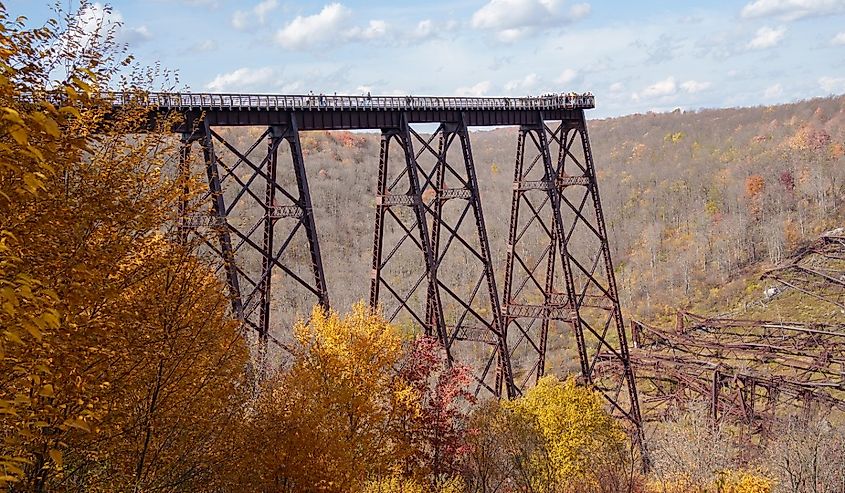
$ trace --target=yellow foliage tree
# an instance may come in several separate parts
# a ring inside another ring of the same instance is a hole
[[[393,447],[392,430],[401,413],[411,413],[416,406],[416,395],[398,380],[395,368],[402,356],[403,342],[398,331],[360,302],[347,317],[315,308],[308,323],[299,323],[295,329],[296,344],[292,350],[292,367],[269,381],[250,418],[248,451],[256,467],[240,482],[253,491],[354,491],[362,488],[367,478],[391,476],[394,457],[400,455]]]
[[[708,484],[699,484],[688,475],[682,474],[662,480],[650,480],[645,489],[650,493],[771,493],[774,487],[775,482],[763,474],[755,471],[730,469],[720,472],[716,477],[709,481],[704,481]]]
[[[111,42],[110,33],[87,33],[72,14],[64,22],[68,30],[57,31],[57,21],[29,31],[18,21],[9,21],[0,5],[0,150],[0,285],[2,334],[0,404],[0,481],[12,491],[51,491],[62,489],[93,491],[150,491],[164,486],[199,491],[213,488],[219,479],[214,468],[228,453],[228,426],[237,411],[247,354],[236,325],[226,315],[227,300],[209,266],[163,236],[184,194],[184,181],[167,176],[168,162],[178,151],[166,120],[151,128],[145,108],[128,105],[118,112],[102,94],[130,61]],[[134,72],[122,78],[123,88],[140,95],[148,79]],[[60,80],[53,80],[53,68],[63,67]]]
[[[79,113],[77,105],[92,74],[90,70],[68,74],[63,86],[69,97],[64,104],[52,104],[37,96],[45,91],[45,61],[39,48],[57,36],[50,26],[28,31],[18,20],[10,20],[4,6],[0,4],[0,143],[0,295],[2,336],[0,340],[0,360],[3,385],[0,389],[0,422],[5,443],[0,454],[0,485],[21,480],[30,457],[19,445],[44,426],[30,411],[53,396],[56,389],[50,378],[51,359],[45,352],[44,337],[60,327],[59,296],[32,267],[26,251],[30,240],[25,233],[31,232],[33,215],[29,205],[36,203],[47,204],[47,182],[57,176],[57,163],[67,156],[78,155],[85,147],[84,141],[63,131]],[[38,358],[20,358],[21,350],[40,352]],[[54,465],[60,462],[60,451],[51,448],[47,452],[56,459]]]
[[[715,491],[718,493],[771,493],[774,487],[774,481],[759,472],[747,470],[727,470],[720,474],[715,481]]]
[[[429,485],[421,483],[412,479],[404,478],[400,476],[392,476],[383,479],[368,481],[364,486],[360,493],[461,493],[465,491],[465,486],[463,482],[460,478],[453,478],[448,480],[443,484],[433,489]]]
[[[605,409],[600,396],[589,388],[578,386],[572,377],[562,382],[553,376],[545,376],[521,398],[504,404],[506,408],[533,421],[545,443],[543,454],[532,458],[533,468],[533,482],[537,491],[559,491],[566,487],[596,485],[597,481],[595,466],[609,456],[622,456],[626,441],[626,436],[620,425]]]
[[[626,436],[618,423],[605,410],[601,397],[591,389],[577,385],[574,379],[570,378],[563,382],[552,376],[546,376],[521,397],[511,401],[486,403],[475,411],[469,424],[469,452],[466,463],[468,482],[475,491],[509,491],[555,493],[628,491],[635,482]]]

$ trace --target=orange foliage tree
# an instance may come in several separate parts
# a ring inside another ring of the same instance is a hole
[[[426,490],[451,485],[462,450],[460,437],[466,405],[461,402],[472,398],[466,394],[467,373],[460,369],[444,369],[436,344],[428,339],[406,342],[397,330],[363,304],[357,304],[347,317],[315,308],[309,323],[301,323],[295,328],[296,343],[292,349],[291,367],[268,381],[247,419],[242,437],[248,442],[243,446],[244,462],[252,464],[251,469],[241,471],[236,483],[251,491],[357,491],[382,485],[425,485]]]
[[[113,44],[110,32],[87,33],[72,14],[65,19],[66,30],[59,31],[57,21],[29,31],[20,20],[9,21],[0,5],[0,104],[4,116],[0,121],[0,295],[3,299],[0,404],[0,481],[12,491],[54,491],[60,489],[92,491],[147,491],[165,488],[212,490],[219,479],[215,467],[226,455],[232,414],[238,412],[247,354],[236,325],[226,314],[227,300],[210,267],[164,235],[183,193],[183,181],[168,177],[166,172],[177,149],[165,120],[150,129],[144,108],[127,106],[117,113],[102,95],[131,61]],[[120,79],[121,89],[140,93],[150,80],[133,71]],[[55,66],[64,67],[59,80],[53,79]]]

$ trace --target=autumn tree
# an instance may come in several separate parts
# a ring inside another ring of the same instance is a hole
[[[38,29],[27,29],[21,20],[9,21],[0,7],[0,100],[3,112],[0,148],[0,257],[3,338],[0,359],[0,432],[3,436],[0,479],[12,491],[160,491],[213,489],[218,477],[216,470],[230,441],[226,428],[238,411],[247,355],[236,325],[227,317],[227,300],[209,265],[166,235],[187,182],[166,175],[172,158],[178,154],[168,118],[151,125],[146,108],[128,102],[117,111],[104,92],[116,88],[141,97],[156,73],[135,70],[108,30],[85,31],[73,14]]]
[[[457,491],[466,446],[464,440],[465,417],[473,398],[467,391],[470,376],[465,368],[447,365],[438,342],[430,337],[407,338],[364,304],[359,303],[345,316],[315,308],[309,321],[300,323],[294,328],[296,342],[290,349],[290,364],[267,381],[246,419],[243,433],[242,462],[252,464],[252,468],[238,472],[237,484],[252,491],[414,491]]]
[[[459,473],[467,451],[465,428],[469,406],[475,403],[476,399],[468,390],[472,377],[469,368],[460,365],[448,366],[440,344],[434,337],[422,336],[414,339],[406,350],[398,375],[407,397],[405,401],[409,412],[399,413],[394,430],[398,459],[404,462],[402,468],[405,475],[424,481],[428,478],[436,486],[447,483]]]
[[[471,491],[496,491],[507,487],[524,492],[627,491],[635,479],[630,463],[629,444],[620,425],[605,409],[601,397],[594,391],[586,387],[578,386],[572,377],[562,382],[553,376],[546,376],[520,398],[498,404],[489,404],[480,408],[471,423],[467,484],[472,486]]]
[[[392,455],[397,452],[390,440],[391,430],[400,414],[409,411],[415,404],[415,393],[398,381],[395,370],[402,356],[402,339],[397,330],[363,304],[359,304],[345,317],[315,307],[309,323],[301,322],[294,328],[296,343],[292,350],[291,367],[268,380],[252,414],[248,416],[246,453],[253,467],[238,481],[251,491],[351,491],[362,487],[367,478],[391,475]]]
[[[806,421],[792,417],[777,427],[775,438],[768,444],[764,457],[774,476],[787,491],[802,493],[829,493],[845,490],[845,433],[841,426],[821,416],[814,416]]]
[[[531,491],[536,458],[545,456],[545,441],[535,423],[524,414],[516,414],[504,408],[499,401],[491,400],[479,405],[472,413],[467,430],[468,452],[465,461],[465,479],[467,486],[467,491],[483,493],[504,490],[508,488],[514,491]]]
[[[557,485],[583,488],[589,485],[598,486],[596,466],[604,462],[606,457],[624,458],[626,436],[620,425],[604,408],[604,403],[599,395],[589,388],[578,386],[572,377],[562,382],[552,376],[547,376],[539,381],[536,386],[528,391],[523,398],[505,404],[516,414],[521,414],[534,422],[544,440],[544,459],[536,470],[535,484],[543,491],[556,491],[552,488],[544,489],[544,485]]]

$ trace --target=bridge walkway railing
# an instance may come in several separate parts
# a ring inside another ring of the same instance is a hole
[[[595,103],[594,98],[591,94],[565,94],[535,97],[510,98],[451,97],[377,96],[297,95],[197,93],[161,92],[140,94],[117,92],[106,95],[118,106],[141,100],[142,104],[160,108],[187,109],[207,109],[302,110],[312,111],[329,110],[478,110],[538,110],[583,109],[593,108]]]

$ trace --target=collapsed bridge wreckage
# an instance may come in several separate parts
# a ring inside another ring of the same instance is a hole
[[[713,422],[727,422],[745,425],[750,433],[769,434],[773,424],[790,415],[845,413],[845,323],[790,322],[701,316],[679,311],[674,328],[661,328],[636,320],[631,325],[633,346],[630,351],[630,360],[638,381],[643,419],[649,421],[666,419],[674,408],[682,408],[693,401],[707,401]],[[778,282],[778,288],[765,290],[767,301],[792,289],[801,296],[835,308],[835,319],[845,319],[845,227],[826,233],[778,266],[765,272],[761,277]],[[600,365],[610,372],[615,364],[609,358]]]

